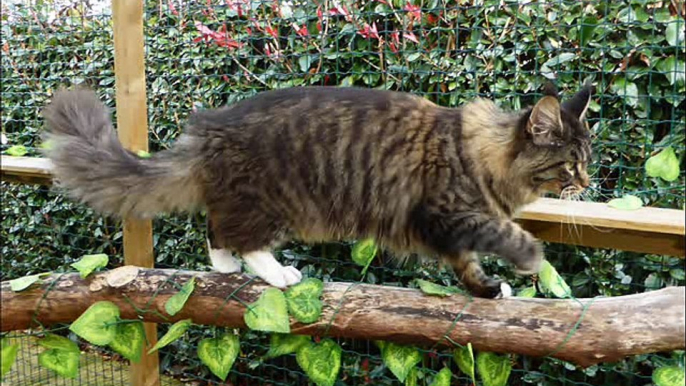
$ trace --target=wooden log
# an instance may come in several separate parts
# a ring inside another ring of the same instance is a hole
[[[551,356],[584,366],[618,360],[626,356],[686,348],[685,333],[685,287],[674,287],[640,294],[618,297],[568,300],[512,298],[500,300],[470,298],[458,295],[444,298],[426,295],[415,289],[348,283],[326,283],[322,297],[324,305],[321,321],[306,325],[292,321],[291,330],[296,334],[382,340],[427,346],[449,346],[451,341],[463,344],[470,342],[478,350],[536,356]],[[197,324],[233,327],[245,327],[243,316],[245,309],[243,304],[255,301],[267,285],[246,275],[152,269],[125,266],[111,271],[95,274],[83,280],[77,274],[53,275],[42,284],[17,293],[12,292],[8,282],[3,282],[1,289],[2,311],[1,331],[19,330],[36,326],[33,318],[45,325],[73,321],[94,302],[103,300],[112,301],[120,307],[123,318],[132,319],[140,317],[146,321],[159,323],[191,318]],[[164,302],[176,292],[173,282],[181,285],[196,276],[196,288],[183,310],[173,317],[165,318]]]

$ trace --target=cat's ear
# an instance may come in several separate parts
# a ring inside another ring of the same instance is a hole
[[[527,130],[531,137],[535,145],[542,146],[547,146],[554,145],[561,134],[563,128],[561,119],[560,106],[558,99],[552,96],[544,96],[534,107],[531,112],[527,124]]]
[[[593,95],[595,90],[593,85],[589,82],[586,82],[580,91],[575,94],[572,98],[566,101],[562,104],[562,108],[567,112],[578,118],[580,121],[584,120],[587,111],[590,104],[592,95]]]

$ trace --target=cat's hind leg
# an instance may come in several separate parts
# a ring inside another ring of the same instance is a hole
[[[238,252],[249,269],[260,278],[272,286],[283,288],[296,284],[302,280],[302,274],[294,267],[281,265],[269,250],[282,239],[285,232],[283,227],[279,225],[278,221],[259,210],[259,206],[254,205],[230,205],[224,201],[222,206],[209,211],[208,215],[211,220],[207,222],[211,232],[210,244],[225,248],[230,248]],[[217,270],[221,272],[221,268],[227,266],[233,266],[234,262],[229,260],[225,249],[216,254],[218,265],[213,258],[213,264]],[[240,261],[236,260],[238,266],[240,267]],[[228,212],[232,215],[224,215]]]

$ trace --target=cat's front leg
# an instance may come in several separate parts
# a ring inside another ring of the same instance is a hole
[[[416,230],[421,236],[425,244],[442,256],[454,260],[463,255],[468,251],[496,254],[512,263],[519,274],[532,274],[539,271],[543,257],[542,246],[533,236],[511,220],[495,218],[479,212],[451,212],[445,213],[428,210],[419,213],[414,217]],[[475,264],[462,264],[468,267]],[[471,257],[465,261],[474,261]]]

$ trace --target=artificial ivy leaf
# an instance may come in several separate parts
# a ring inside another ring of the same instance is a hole
[[[366,272],[377,252],[378,248],[375,242],[375,240],[370,238],[356,242],[353,247],[351,254],[352,256],[352,260],[357,264],[363,267],[362,275],[364,276]]]
[[[545,259],[542,263],[542,267],[539,273],[539,282],[543,290],[547,293],[559,298],[565,298],[571,296],[571,289],[558,273],[554,267]]]
[[[27,155],[28,151],[25,146],[21,145],[16,145],[12,146],[6,150],[6,154],[10,155],[11,156],[18,156],[16,157]]]
[[[390,342],[386,342],[383,346],[381,354],[383,362],[400,381],[404,381],[414,366],[421,361],[421,354],[418,349],[413,347],[400,345]]]
[[[450,296],[453,294],[462,292],[460,290],[454,287],[450,287],[437,284],[425,280],[419,279],[415,280],[419,287],[422,292],[429,295],[434,295],[443,297]]]
[[[29,287],[33,284],[40,280],[40,277],[50,275],[50,273],[42,273],[28,276],[21,277],[16,279],[10,280],[10,287],[12,291],[17,292],[23,291]]]
[[[509,357],[505,355],[498,355],[494,353],[486,352],[480,352],[477,356],[476,362],[477,364],[477,371],[485,386],[506,386],[511,370],[511,363]]]
[[[269,350],[265,356],[267,358],[273,358],[284,355],[297,352],[299,348],[309,343],[311,337],[303,335],[283,334],[273,333],[270,338],[270,346]]]
[[[109,347],[127,359],[134,363],[138,363],[141,358],[146,338],[144,326],[142,322],[138,321],[125,321],[117,324],[114,339],[109,343]]]
[[[665,367],[661,367],[655,370],[652,375],[652,379],[654,383],[658,386],[682,386],[686,384],[685,375],[684,369],[677,366],[669,366]]]
[[[0,345],[0,378],[4,377],[5,373],[9,372],[16,359],[19,347],[18,344],[9,344],[7,340],[3,339]]]
[[[279,290],[275,288],[267,288],[261,295],[259,299],[250,305],[244,314],[244,319],[248,327],[253,330],[282,333],[290,333],[290,325],[288,316],[286,299],[283,293]]]
[[[298,321],[302,323],[312,323],[317,321],[321,315],[322,307],[322,303],[320,297],[323,291],[323,284],[321,280],[314,278],[308,278],[293,286],[288,289],[285,294],[289,313]]]
[[[450,386],[451,384],[452,373],[450,369],[446,367],[440,371],[435,375],[433,382],[428,386]]]
[[[224,382],[239,353],[240,347],[239,339],[236,335],[228,334],[223,334],[221,337],[204,339],[199,342],[197,348],[199,359],[218,377]]]
[[[405,381],[404,386],[416,386],[418,385],[419,371],[417,367],[413,367],[409,374],[408,375]]]
[[[467,375],[472,379],[472,383],[476,385],[474,366],[475,363],[473,351],[471,343],[469,343],[465,346],[460,347],[454,351],[453,357],[458,367],[463,373]]]
[[[71,264],[70,266],[76,269],[80,274],[81,278],[85,278],[92,272],[97,269],[106,267],[108,263],[108,256],[105,254],[94,254],[90,255],[86,255],[82,256],[80,260]]]
[[[179,312],[184,306],[186,302],[194,290],[195,286],[195,277],[193,277],[183,285],[179,292],[178,292],[168,299],[165,303],[165,309],[168,314],[173,316]]]
[[[75,378],[78,374],[78,369],[80,357],[80,352],[69,351],[57,349],[49,349],[39,354],[38,358],[39,364],[51,370],[64,377],[71,378]]]
[[[533,298],[536,296],[537,292],[535,286],[531,286],[523,289],[518,292],[517,297],[529,298]]]
[[[48,349],[54,349],[59,350],[77,352],[81,352],[77,344],[71,340],[65,337],[53,334],[48,334],[43,338],[37,341],[39,345]]]
[[[674,181],[678,178],[680,173],[679,162],[672,147],[667,147],[659,153],[649,158],[645,165],[647,175],[651,177],[658,177],[670,182]]]
[[[639,209],[644,205],[641,199],[635,196],[626,194],[621,198],[617,198],[613,199],[608,202],[608,206],[620,210],[625,210],[630,211]]]
[[[148,352],[149,354],[161,348],[166,346],[181,337],[192,324],[192,319],[185,319],[179,321],[175,323],[171,326],[166,334],[161,338],[158,341]]]
[[[120,313],[119,309],[114,303],[107,301],[99,301],[90,306],[77,320],[73,322],[69,329],[77,335],[95,345],[107,345],[113,340],[116,333],[116,323],[118,322]]]
[[[335,382],[339,372],[341,364],[341,357],[342,351],[339,345],[331,339],[323,339],[320,344],[310,343],[301,347],[296,354],[296,359],[301,368],[314,383],[319,386],[333,386]]]
[[[136,154],[141,158],[150,158],[151,156],[152,155],[148,152],[144,150],[139,150]]]

